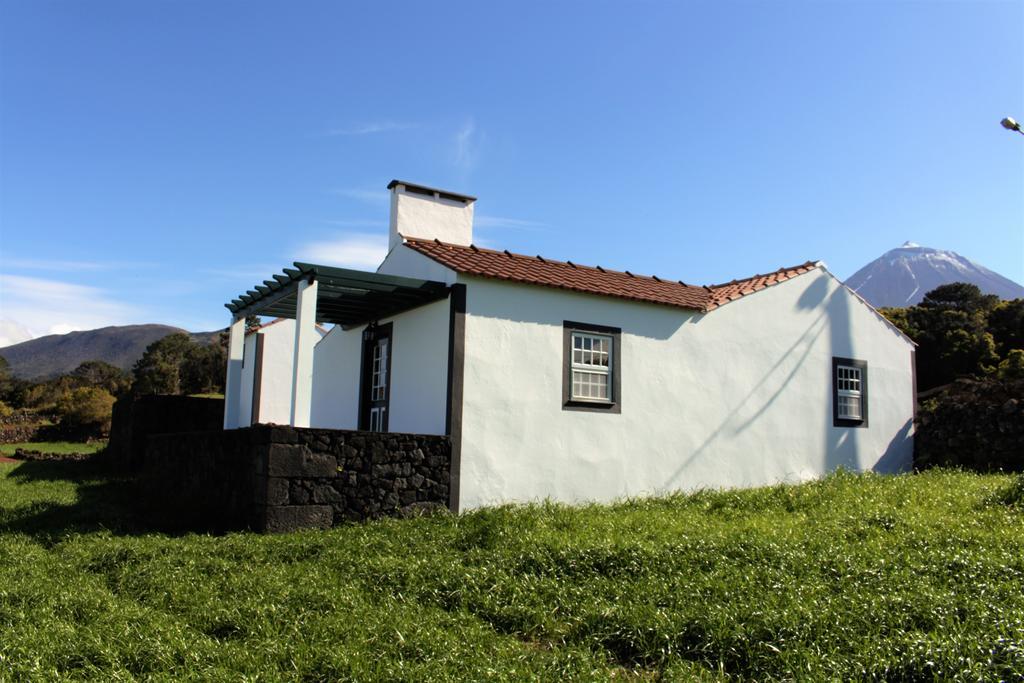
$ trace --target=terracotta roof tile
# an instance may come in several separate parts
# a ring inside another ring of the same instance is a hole
[[[680,281],[662,279],[578,264],[482,248],[472,245],[467,247],[428,240],[405,238],[405,244],[416,251],[457,272],[477,276],[525,283],[702,311],[710,310],[742,296],[809,271],[816,265],[812,262],[767,274],[710,287],[688,285]]]
[[[709,286],[710,300],[705,310],[711,310],[731,301],[808,272],[817,267],[817,262],[809,261],[798,266],[785,267],[771,273],[757,275],[747,278],[717,285]]]

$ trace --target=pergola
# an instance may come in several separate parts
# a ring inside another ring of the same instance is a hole
[[[245,320],[247,316],[260,315],[296,319],[291,408],[291,425],[308,427],[311,405],[313,347],[316,341],[315,324],[320,323],[336,324],[348,328],[372,322],[447,297],[450,289],[445,283],[305,263],[296,261],[293,268],[286,268],[225,305],[232,315],[229,337],[228,369],[225,396],[226,407],[224,425],[225,429],[238,427]]]

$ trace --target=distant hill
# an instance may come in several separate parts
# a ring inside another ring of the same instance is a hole
[[[60,335],[50,335],[34,339],[0,349],[0,355],[9,362],[12,373],[17,377],[26,379],[49,378],[70,372],[83,362],[91,360],[101,360],[129,371],[150,344],[170,334],[184,332],[191,335],[197,342],[204,343],[214,339],[218,332],[191,333],[176,327],[157,324],[141,325],[114,326],[85,331],[78,331]]]
[[[975,284],[986,294],[994,294],[1004,299],[1024,298],[1024,287],[954,252],[929,248],[908,242],[898,248],[892,249],[854,273],[845,284],[875,307],[905,307],[919,303],[925,294],[939,286],[955,282],[965,282]]]

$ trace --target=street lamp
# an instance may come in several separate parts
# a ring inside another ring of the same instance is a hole
[[[1000,122],[1002,126],[1008,130],[1015,131],[1024,135],[1024,131],[1019,123],[1012,118],[1006,117]]]

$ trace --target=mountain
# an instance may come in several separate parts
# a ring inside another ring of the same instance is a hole
[[[150,344],[170,334],[185,332],[198,342],[205,343],[214,339],[218,332],[188,333],[180,328],[158,324],[141,325],[114,326],[85,331],[78,331],[60,335],[50,335],[33,339],[0,349],[0,355],[6,359],[14,376],[27,379],[47,378],[70,372],[83,362],[91,360],[101,360],[129,371]]]
[[[853,274],[845,283],[867,301],[875,307],[906,307],[920,302],[925,294],[938,286],[955,282],[965,282],[977,285],[983,293],[997,295],[1004,299],[1024,298],[1024,287],[954,252],[924,247],[911,242],[907,242],[901,247],[888,251]]]

